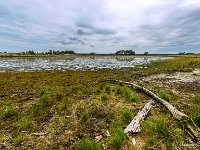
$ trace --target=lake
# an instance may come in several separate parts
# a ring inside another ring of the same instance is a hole
[[[121,57],[113,56],[103,56],[91,57],[87,56],[83,57],[71,57],[59,56],[57,57],[0,57],[0,72],[9,71],[29,72],[30,71],[52,70],[93,70],[107,68],[112,69],[116,68],[135,67],[135,66],[149,63],[153,61],[169,59],[169,57],[156,57],[152,56],[152,57],[148,56],[144,57],[128,56],[119,56]]]

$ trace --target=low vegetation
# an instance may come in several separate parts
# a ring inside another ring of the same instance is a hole
[[[126,134],[122,133],[124,129],[134,117],[138,111],[140,111],[150,98],[141,93],[126,86],[102,82],[104,79],[114,79],[132,82],[142,85],[150,89],[156,93],[162,98],[170,102],[180,110],[190,115],[198,126],[200,126],[199,89],[199,85],[192,83],[171,83],[164,81],[162,82],[164,86],[157,82],[147,82],[142,79],[151,75],[163,73],[169,74],[182,71],[181,68],[191,68],[194,70],[200,68],[200,59],[197,57],[179,57],[169,60],[154,62],[147,65],[134,68],[113,69],[113,70],[106,69],[91,71],[53,71],[19,72],[0,72],[0,130],[0,149],[61,149],[98,150],[103,149],[103,146],[110,150],[131,149],[188,149],[183,143],[192,143],[187,134],[177,121],[176,122],[166,109],[157,103],[152,108],[147,118],[141,124],[141,133],[134,135],[136,141],[136,145],[131,144]],[[185,71],[181,73],[189,73]],[[140,144],[140,148],[136,147]]]

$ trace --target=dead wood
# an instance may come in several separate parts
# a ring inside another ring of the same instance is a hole
[[[126,133],[130,132],[135,133],[140,132],[140,122],[144,120],[144,119],[147,115],[150,109],[154,103],[152,100],[150,101],[146,104],[145,105],[143,109],[136,115],[129,125],[125,128],[124,133]]]
[[[196,125],[192,119],[188,117],[185,113],[179,111],[173,106],[168,102],[159,97],[151,91],[146,88],[143,87],[133,83],[120,81],[121,80],[104,80],[115,84],[125,85],[129,86],[145,94],[154,99],[158,102],[165,106],[177,120],[179,120],[181,124],[186,130],[187,132],[193,140],[194,141],[200,141],[200,128]]]

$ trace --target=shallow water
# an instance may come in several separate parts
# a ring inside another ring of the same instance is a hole
[[[135,66],[149,63],[152,61],[160,60],[169,59],[168,57],[111,57],[107,56],[105,57],[36,57],[32,58],[28,57],[12,57],[6,58],[4,57],[0,58],[0,70],[1,72],[8,71],[15,71],[26,72],[31,71],[50,70],[93,70],[105,68],[114,69],[114,68],[135,67]]]

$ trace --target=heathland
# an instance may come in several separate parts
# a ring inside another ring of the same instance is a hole
[[[114,79],[136,83],[149,89],[165,100],[169,102],[179,110],[185,113],[192,118],[197,125],[200,126],[200,56],[179,56],[172,59],[157,61],[144,65],[137,66],[133,68],[109,69],[104,69],[81,71],[50,71],[16,72],[10,71],[4,72],[0,72],[0,149],[63,149],[98,150],[103,148],[116,150],[121,149],[127,150],[132,149],[199,149],[198,145],[193,142],[185,131],[180,122],[173,118],[169,111],[156,101],[145,120],[141,124],[141,132],[137,134],[131,135],[135,138],[136,144],[133,144],[123,132],[124,128],[128,125],[133,118],[144,106],[151,98],[138,91],[133,90],[126,86],[108,83],[103,81],[109,79]]]

